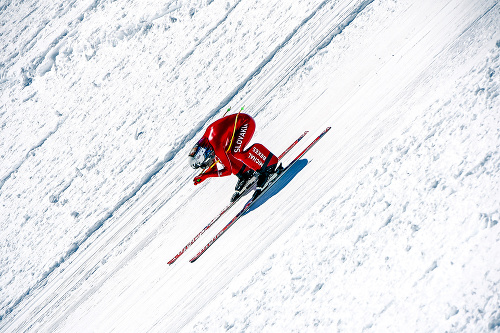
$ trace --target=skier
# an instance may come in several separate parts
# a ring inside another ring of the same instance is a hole
[[[261,144],[254,144],[245,150],[245,148],[253,136],[256,126],[253,118],[244,112],[223,117],[209,125],[203,136],[195,145],[190,152],[188,157],[190,166],[195,169],[201,168],[209,170],[197,176],[193,180],[195,185],[199,184],[208,178],[213,177],[224,177],[233,174],[239,178],[235,188],[235,192],[230,201],[234,201],[239,197],[247,182],[251,179],[254,174],[257,176],[257,187],[253,197],[259,196],[269,176],[276,171],[278,158],[265,147]],[[220,170],[215,166],[216,162],[220,162],[224,168]]]

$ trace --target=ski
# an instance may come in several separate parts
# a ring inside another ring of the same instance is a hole
[[[245,188],[242,190],[242,194],[237,199],[226,206],[215,218],[194,237],[181,251],[168,262],[169,265],[173,264],[202,234],[206,232],[214,223],[218,221],[220,217],[224,215],[227,211],[233,207],[240,198],[244,196],[249,192],[250,192],[252,188],[256,181],[256,179],[252,180],[254,181],[249,181]],[[277,159],[280,160],[294,147],[300,142],[309,131],[306,131],[296,139]]]
[[[256,197],[249,200],[245,205],[233,218],[224,228],[220,230],[218,234],[204,247],[192,258],[191,257],[190,262],[195,262],[202,254],[206,252],[209,247],[218,239],[243,215],[250,209],[253,204],[275,184],[297,161],[319,141],[332,127],[327,127],[316,139],[299,154],[275,177],[272,179],[270,179],[263,189],[261,193]]]

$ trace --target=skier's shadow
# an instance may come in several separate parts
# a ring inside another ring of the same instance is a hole
[[[281,191],[289,182],[295,178],[300,171],[302,171],[308,163],[308,159],[303,159],[297,161],[270,189],[258,198],[257,200],[244,215],[245,215],[254,210],[258,208],[268,200]]]

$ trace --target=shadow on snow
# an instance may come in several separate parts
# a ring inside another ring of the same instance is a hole
[[[244,215],[245,215],[258,208],[268,200],[278,193],[292,180],[296,177],[298,173],[302,171],[308,163],[308,159],[303,159],[297,161],[272,187],[259,198],[257,200],[249,209]]]

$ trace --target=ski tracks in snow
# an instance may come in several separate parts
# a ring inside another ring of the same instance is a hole
[[[255,117],[269,101],[275,89],[286,84],[286,80],[307,65],[308,61],[329,44],[337,36],[342,33],[373,0],[353,1],[339,1],[325,0],[301,22],[292,31],[237,87],[220,103],[217,109],[221,109],[230,103],[244,105]]]
[[[325,0],[305,18],[257,65],[255,69],[251,72],[224,98],[218,104],[182,142],[186,142],[192,139],[192,135],[198,135],[209,122],[229,105],[240,105],[245,106],[245,110],[254,116],[257,116],[262,107],[268,103],[270,96],[275,89],[285,84],[287,79],[307,64],[307,62],[330,43],[333,39],[344,31],[366,7],[375,0],[342,1]],[[233,6],[225,17],[201,39],[191,51],[183,57],[179,63],[179,67],[206,41],[209,35],[219,28],[238,4],[239,2]]]

